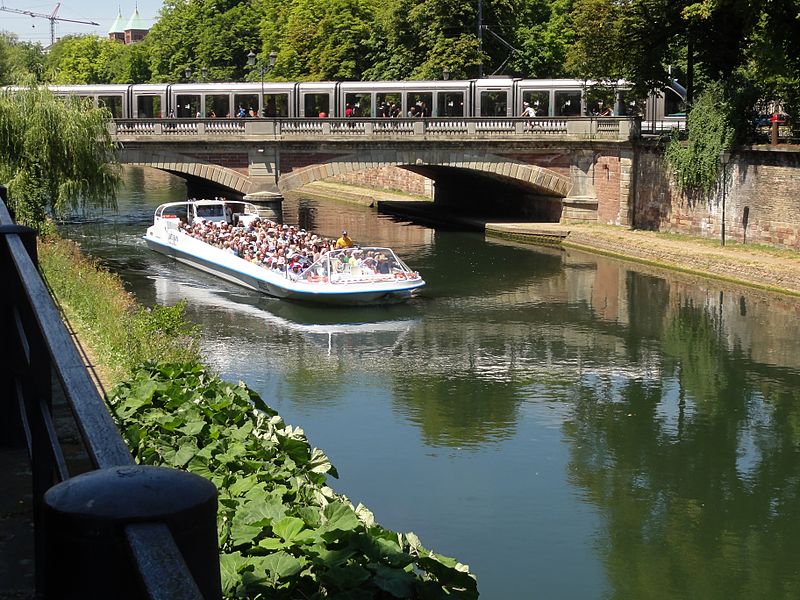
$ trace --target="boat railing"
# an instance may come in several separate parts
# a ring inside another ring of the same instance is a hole
[[[89,360],[80,354],[38,269],[37,239],[34,230],[14,224],[7,208],[5,188],[0,185],[0,273],[7,288],[0,298],[0,335],[7,358],[0,363],[0,383],[6,393],[0,396],[0,445],[27,449],[32,483],[25,495],[31,494],[36,598],[131,598],[205,600],[222,598],[216,532],[216,491],[212,483],[196,475],[172,469],[136,465],[86,366]],[[18,565],[25,563],[25,544],[18,544]]]

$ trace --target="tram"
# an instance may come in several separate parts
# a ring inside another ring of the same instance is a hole
[[[684,120],[685,89],[675,82],[663,90],[653,91],[645,101],[631,97],[629,85],[622,81],[601,86],[577,79],[541,79],[485,78],[472,80],[416,81],[364,81],[294,82],[192,83],[50,86],[53,92],[60,95],[77,95],[90,98],[96,106],[107,106],[115,119],[200,118],[259,116],[270,118],[310,118],[355,116],[365,118],[388,116],[390,106],[394,116],[459,117],[511,117],[520,115],[526,102],[542,117],[586,116],[605,113],[616,116],[641,115],[645,121]]]

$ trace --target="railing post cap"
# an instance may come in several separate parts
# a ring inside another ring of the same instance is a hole
[[[150,521],[166,521],[173,527],[192,527],[199,515],[209,510],[216,511],[217,490],[211,482],[200,476],[180,470],[143,465],[128,465],[93,471],[76,476],[50,488],[44,495],[44,511],[52,518],[80,527],[92,523],[91,529],[102,529],[120,524]]]

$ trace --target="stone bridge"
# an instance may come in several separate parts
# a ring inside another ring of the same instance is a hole
[[[637,122],[623,118],[507,119],[345,120],[200,120],[116,121],[112,134],[121,145],[123,163],[154,167],[186,178],[189,182],[211,184],[230,194],[281,195],[315,181],[375,182],[396,168],[433,180],[435,202],[486,214],[517,216],[550,222],[593,221],[629,225],[631,178]]]

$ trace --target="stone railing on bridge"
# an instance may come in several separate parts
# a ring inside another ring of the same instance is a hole
[[[359,118],[337,119],[330,118],[298,119],[151,119],[117,120],[110,125],[112,135],[121,139],[157,137],[162,138],[189,138],[202,136],[206,139],[228,139],[236,137],[265,140],[269,139],[282,140],[323,138],[328,140],[375,139],[379,140],[400,139],[520,139],[545,140],[555,138],[580,140],[595,139],[625,141],[638,137],[640,132],[639,120],[625,117],[444,118],[427,118],[371,119]]]

